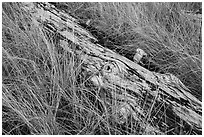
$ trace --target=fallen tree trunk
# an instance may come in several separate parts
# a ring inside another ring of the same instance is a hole
[[[191,94],[188,88],[186,88],[178,78],[171,74],[163,74],[152,72],[146,69],[126,58],[104,47],[97,43],[98,40],[83,28],[80,26],[78,21],[66,13],[47,3],[24,3],[25,5],[23,8],[30,13],[34,24],[41,28],[44,32],[56,34],[60,36],[59,39],[60,46],[67,51],[76,54],[82,61],[84,71],[91,75],[90,79],[97,87],[102,88],[111,95],[110,100],[108,101],[104,99],[111,109],[110,112],[115,118],[118,124],[123,124],[132,118],[143,129],[143,133],[150,134],[202,134],[202,105],[200,101]],[[70,42],[76,45],[74,48],[70,46]],[[117,102],[114,104],[110,102]]]

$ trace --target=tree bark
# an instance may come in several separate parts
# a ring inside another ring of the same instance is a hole
[[[23,9],[30,13],[32,18],[33,23],[43,30],[43,32],[56,34],[60,35],[59,39],[60,45],[65,50],[74,53],[82,60],[83,64],[82,64],[84,71],[91,75],[90,79],[94,84],[96,86],[111,94],[110,101],[105,100],[111,109],[110,113],[114,116],[118,124],[123,124],[130,120],[135,121],[143,129],[143,133],[150,134],[202,134],[202,105],[200,101],[192,95],[190,90],[184,86],[182,82],[178,78],[171,74],[162,74],[150,71],[128,59],[100,45],[97,39],[93,37],[90,33],[80,26],[78,21],[66,13],[47,3],[24,3]],[[70,43],[74,43],[77,47],[70,46]],[[116,102],[115,104],[110,102]]]

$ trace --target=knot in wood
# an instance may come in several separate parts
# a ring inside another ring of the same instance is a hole
[[[103,68],[103,72],[108,73],[114,72],[113,71],[115,67],[116,66],[112,63],[108,63],[106,64],[105,64]]]

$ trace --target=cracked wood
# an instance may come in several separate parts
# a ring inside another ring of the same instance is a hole
[[[118,101],[118,105],[115,109],[116,113],[116,118],[119,118],[118,123],[122,124],[127,121],[129,116],[131,116],[142,125],[146,124],[148,127],[143,127],[147,133],[150,128],[153,133],[161,134],[174,133],[178,134],[182,130],[185,134],[190,130],[198,134],[202,133],[202,105],[200,101],[191,94],[189,89],[185,87],[181,81],[178,78],[171,74],[161,74],[150,71],[144,68],[130,60],[104,47],[97,43],[98,40],[92,36],[92,35],[79,25],[79,22],[75,19],[62,11],[47,3],[25,3],[24,9],[29,12],[35,25],[50,33],[56,33],[60,35],[60,46],[62,46],[64,50],[77,54],[83,63],[84,70],[91,74],[92,74],[91,81],[97,86],[111,92],[112,98]],[[75,43],[78,47],[74,49],[70,46],[69,42]],[[175,127],[181,128],[178,132]]]

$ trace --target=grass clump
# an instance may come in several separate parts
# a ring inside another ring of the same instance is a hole
[[[3,134],[44,134],[94,134],[93,126],[100,133],[105,132],[107,124],[103,117],[99,116],[100,110],[95,109],[94,105],[100,105],[99,100],[90,90],[85,87],[86,77],[82,77],[81,68],[81,63],[76,56],[65,51],[61,51],[56,45],[56,41],[52,35],[46,35],[43,31],[32,24],[29,14],[21,9],[22,3],[3,3],[3,15],[2,28],[3,32],[2,43],[2,96],[3,103],[2,114],[2,128]]]

